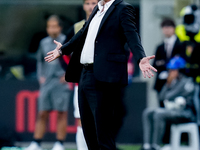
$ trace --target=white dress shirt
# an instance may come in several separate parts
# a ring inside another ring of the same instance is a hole
[[[108,2],[104,5],[103,4],[104,1],[102,0],[99,2],[98,3],[98,7],[99,9],[96,14],[93,18],[91,22],[90,23],[88,31],[86,38],[81,55],[80,63],[83,64],[90,64],[94,62],[94,53],[95,41],[99,28],[99,27],[104,16],[107,11],[112,4],[115,0],[112,0]]]
[[[177,36],[175,35],[170,36],[172,37],[166,38],[165,37],[164,41],[166,53],[167,58],[170,58],[171,56],[174,45],[177,39]]]

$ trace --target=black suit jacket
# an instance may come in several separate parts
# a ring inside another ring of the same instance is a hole
[[[100,81],[114,83],[127,84],[127,58],[124,46],[127,42],[134,56],[137,61],[145,57],[145,53],[142,46],[135,24],[135,15],[134,8],[130,5],[126,3],[122,0],[115,0],[107,11],[102,20],[95,40],[94,59],[94,63],[93,67],[94,73],[95,78]],[[86,38],[89,25],[92,19],[98,10],[98,6],[96,6],[93,11],[88,20],[80,31],[68,42],[61,47],[62,53],[68,55],[73,52],[71,59],[66,72],[66,81],[71,82],[79,82],[80,77],[82,69],[82,65],[80,63],[80,58],[82,49]]]
[[[166,66],[170,59],[177,55],[180,55],[181,49],[181,44],[179,39],[177,38],[173,48],[172,51],[171,56],[168,58],[167,59],[164,43],[163,43],[157,47],[156,53],[155,54],[155,58],[153,64],[153,65],[157,70],[158,71],[157,74],[156,81],[154,87],[158,92],[160,92],[162,88],[166,81],[167,80],[161,80],[158,78],[160,73],[167,70]],[[163,63],[162,65],[158,65],[158,61],[162,61]]]

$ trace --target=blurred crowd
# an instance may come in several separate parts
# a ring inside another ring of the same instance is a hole
[[[155,54],[155,59],[153,65],[158,71],[155,82],[154,87],[156,91],[159,102],[159,108],[154,109],[146,108],[143,113],[143,145],[142,150],[157,150],[161,149],[165,150],[171,150],[170,146],[164,146],[161,148],[161,144],[163,144],[163,139],[166,131],[166,127],[172,124],[178,124],[192,122],[199,124],[199,101],[200,93],[199,89],[200,83],[200,58],[199,60],[200,52],[200,9],[195,5],[190,5],[183,8],[180,14],[182,18],[182,24],[176,25],[174,20],[169,18],[164,18],[160,26],[165,39],[163,41],[157,48]]]

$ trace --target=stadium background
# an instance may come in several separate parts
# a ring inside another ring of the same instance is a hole
[[[31,107],[32,111],[29,111],[29,105],[36,105],[34,102],[29,104],[29,101],[38,99],[36,94],[35,98],[31,98],[35,96],[24,96],[21,101],[24,101],[24,105],[17,107],[17,97],[20,92],[28,92],[34,95],[33,93],[38,91],[38,85],[35,74],[31,72],[35,70],[33,62],[34,62],[35,49],[34,48],[35,44],[33,39],[40,38],[45,35],[45,20],[49,14],[57,14],[61,16],[64,21],[64,33],[66,33],[68,28],[76,22],[84,18],[84,13],[82,9],[82,0],[4,0],[0,0],[0,81],[0,133],[4,133],[7,128],[11,133],[13,140],[22,141],[31,141],[33,129],[33,125],[28,125],[33,123],[34,119],[29,122],[29,117],[34,117],[36,111]],[[180,10],[185,6],[194,2],[199,4],[199,0],[169,0],[165,1],[161,0],[126,0],[136,8],[137,18],[137,27],[140,33],[143,45],[148,56],[154,54],[156,46],[161,42],[162,38],[159,25],[163,17],[170,17],[175,19],[177,24],[181,23],[181,19],[179,15]],[[135,76],[133,79],[133,83],[127,88],[127,93],[125,98],[128,109],[128,114],[125,119],[125,124],[121,130],[119,135],[118,142],[121,143],[137,144],[142,142],[141,113],[145,107],[158,107],[156,96],[153,88],[154,79],[148,80],[143,79],[136,70]],[[73,111],[72,101],[71,100],[70,109],[70,116],[69,120],[70,124],[70,130],[66,142],[74,142],[75,130],[74,128],[75,124],[72,113]],[[55,126],[50,124],[48,132],[45,137],[45,140],[50,141],[54,140],[53,132],[54,133]],[[20,118],[25,121],[19,125],[24,126],[24,130],[17,129],[17,113],[24,113],[24,117]],[[17,108],[23,108],[24,110],[17,111]],[[141,89],[147,92],[141,94]],[[17,79],[12,76],[17,76]],[[134,91],[133,93],[128,91]]]

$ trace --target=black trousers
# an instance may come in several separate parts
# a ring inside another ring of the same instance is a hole
[[[93,70],[89,70],[83,69],[81,77],[79,84],[79,89],[78,94],[80,114],[82,123],[83,131],[86,141],[89,150],[116,150],[115,140],[116,132],[118,125],[117,125],[121,120],[120,115],[119,118],[120,121],[116,121],[117,116],[114,115],[117,110],[119,112],[119,108],[118,106],[116,111],[116,103],[117,104],[118,104],[122,97],[122,87],[116,84],[110,83],[101,82],[96,80],[93,74]]]

